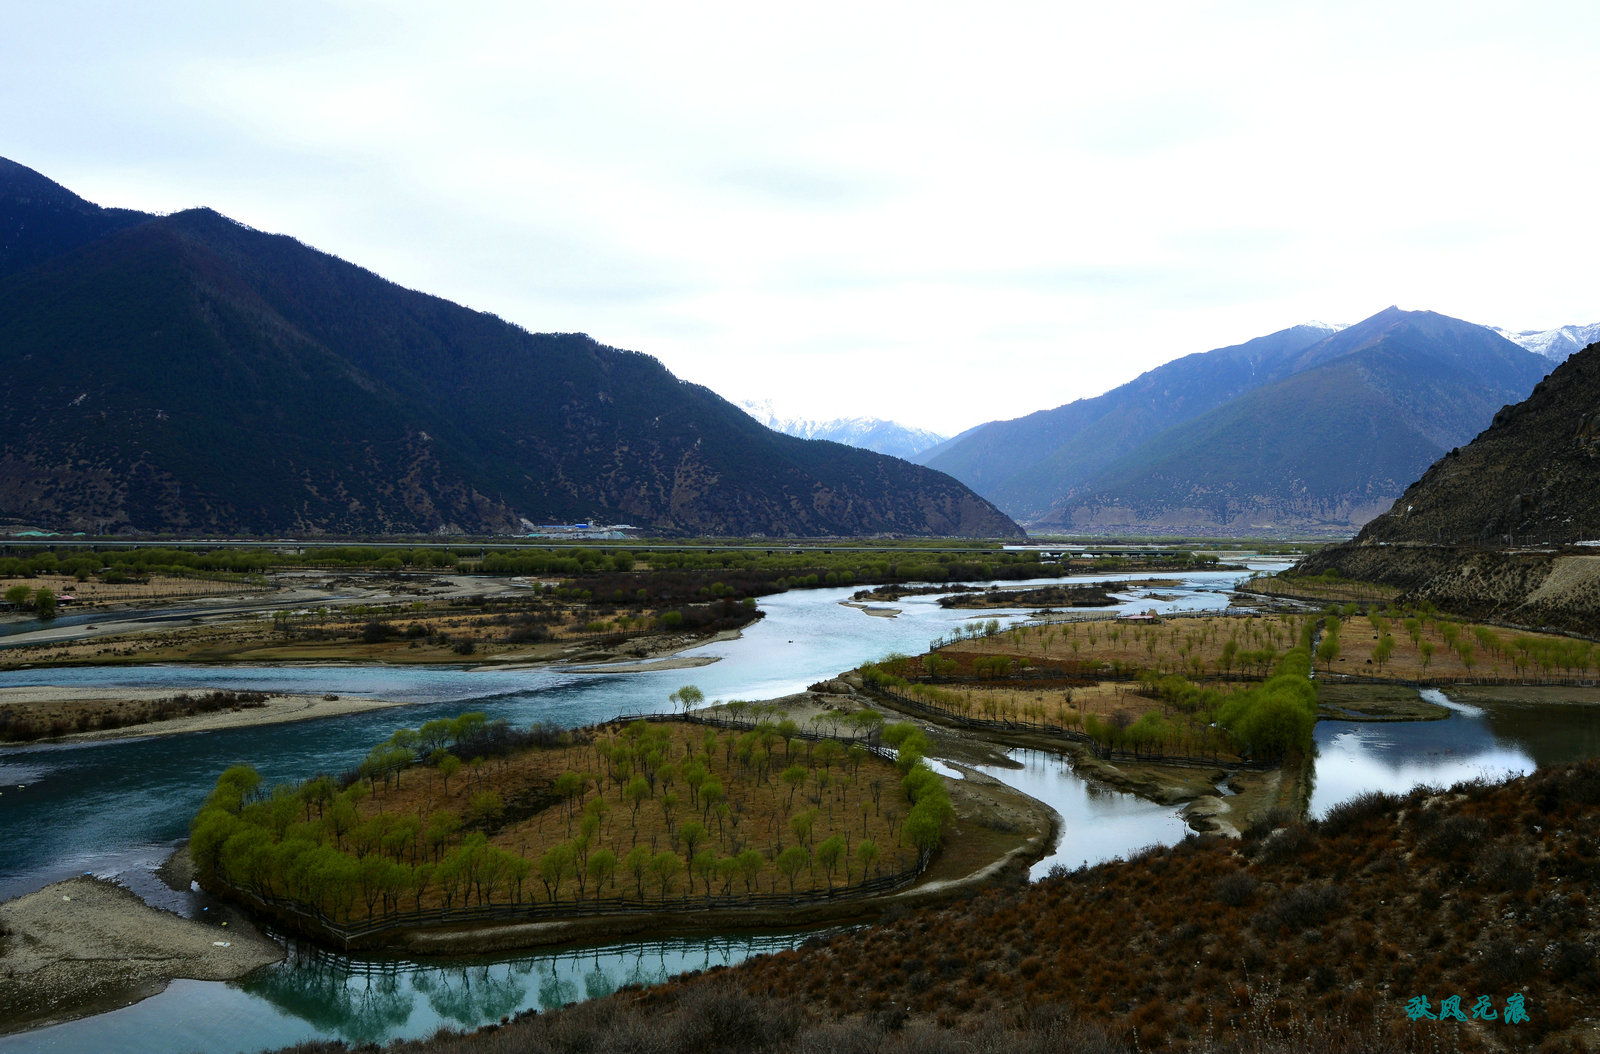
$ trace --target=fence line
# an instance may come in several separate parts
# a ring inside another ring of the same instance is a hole
[[[1034,732],[1060,736],[1083,744],[1099,756],[1107,756],[1109,751],[1086,733],[1055,725],[974,718],[934,704],[878,686],[868,690],[907,708],[942,717],[964,727],[981,728],[1005,731]]]
[[[714,894],[685,893],[651,904],[615,897],[568,904],[527,902],[512,904],[489,904],[404,912],[386,912],[363,923],[341,923],[323,912],[304,907],[299,902],[225,886],[228,893],[273,915],[288,916],[313,933],[336,940],[348,949],[353,941],[398,929],[476,922],[532,922],[623,915],[654,915],[666,911],[722,911],[770,907],[803,907],[865,898],[909,885],[926,870],[932,854],[919,854],[916,864],[906,869],[841,887],[803,893],[749,893],[733,899],[718,899]]]
[[[1084,745],[1101,760],[1124,760],[1151,761],[1181,764],[1222,765],[1233,768],[1272,769],[1277,763],[1239,758],[1222,758],[1218,756],[1180,755],[1160,753],[1141,753],[1114,749],[1104,745],[1086,733],[1056,725],[970,717],[882,687],[877,687],[871,690],[907,708],[933,714],[963,726],[1004,731],[1040,733],[1062,737]]]
[[[620,714],[605,723],[630,723],[636,721],[663,722],[683,722],[722,728],[756,730],[761,722],[748,722],[712,714],[712,707],[685,713],[642,713]],[[784,738],[797,738],[815,741],[834,740],[861,745],[875,756],[893,761],[896,756],[895,751],[876,743],[876,731],[864,736],[846,737],[798,727],[786,734],[775,725],[771,725],[772,731]]]

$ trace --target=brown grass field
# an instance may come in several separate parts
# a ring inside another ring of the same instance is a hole
[[[1152,624],[1081,622],[1020,627],[995,636],[957,641],[939,650],[968,665],[975,656],[1004,656],[1036,666],[1049,664],[1093,678],[1096,673],[1145,671],[1197,678],[1222,678],[1263,675],[1274,660],[1298,642],[1302,626],[1311,619],[1325,632],[1329,624],[1325,616],[1269,614],[1169,618]],[[1560,634],[1529,632],[1458,621],[1440,616],[1373,616],[1357,615],[1338,619],[1339,652],[1329,663],[1319,658],[1314,664],[1318,672],[1390,681],[1447,683],[1485,678],[1524,678],[1558,681],[1592,679],[1598,670],[1593,647]],[[1391,654],[1380,663],[1374,653],[1384,633],[1395,638]],[[1229,641],[1235,642],[1232,660],[1225,657]],[[1564,649],[1568,666],[1555,658]]]

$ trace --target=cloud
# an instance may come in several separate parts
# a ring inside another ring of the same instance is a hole
[[[14,5],[0,47],[0,111],[12,156],[98,202],[167,211],[200,203],[534,329],[577,331],[653,354],[690,379],[755,395],[774,385],[815,417],[882,413],[886,391],[912,422],[947,432],[1100,392],[1174,356],[1239,341],[1312,317],[1360,318],[1396,300],[1513,328],[1597,319],[1586,252],[1600,231],[1588,184],[1600,149],[1587,134],[1600,16],[1592,4],[1159,2],[1141,5],[1021,4],[981,11],[964,5],[567,5],[528,3],[73,3],[58,4]],[[976,365],[1006,372],[1012,383],[973,383]]]

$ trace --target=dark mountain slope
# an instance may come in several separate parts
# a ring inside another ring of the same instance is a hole
[[[1103,395],[1012,420],[983,424],[920,456],[922,463],[953,475],[1020,518],[1038,517],[1058,498],[1091,479],[1122,452],[1176,424],[1192,419],[1279,375],[1298,354],[1327,336],[1327,328],[1298,326],[1234,346],[1186,356],[1155,369]]]
[[[1417,332],[1379,315],[1376,338],[1362,333],[1340,343],[1357,349],[1302,358],[1321,363],[1248,393],[1199,418],[1161,434],[1115,461],[1080,491],[1062,500],[1042,522],[1061,526],[1251,531],[1257,529],[1353,529],[1384,510],[1410,479],[1442,451],[1464,440],[1505,401],[1536,380],[1545,363],[1520,349],[1476,348],[1470,333],[1455,341]]]
[[[1441,456],[1383,515],[1370,522],[1351,543],[1328,548],[1304,561],[1297,570],[1310,575],[1331,571],[1348,578],[1386,583],[1403,588],[1406,601],[1426,601],[1452,613],[1525,625],[1554,627],[1589,635],[1600,633],[1600,557],[1589,547],[1561,550],[1562,544],[1600,540],[1600,345],[1591,345],[1556,368],[1525,400],[1496,414],[1490,427],[1466,446]]]
[[[0,518],[90,530],[384,533],[514,531],[527,521],[622,520],[666,530],[719,534],[1017,534],[1016,526],[953,479],[874,453],[774,434],[706,389],[679,381],[650,356],[605,347],[581,335],[533,335],[491,316],[408,290],[289,239],[250,230],[204,209],[129,226],[0,280],[0,361],[14,385],[0,412]]]
[[[1451,451],[1431,466],[1394,504],[1394,509],[1370,523],[1355,540],[1355,544],[1386,543],[1557,544],[1600,539],[1600,345],[1592,345],[1560,365],[1522,401],[1499,410],[1489,427],[1463,449]]]
[[[102,208],[85,200],[34,171],[0,157],[0,278],[28,268],[117,230],[151,219],[150,215],[131,210]]]

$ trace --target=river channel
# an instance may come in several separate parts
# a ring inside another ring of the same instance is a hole
[[[852,589],[786,592],[760,601],[766,617],[733,639],[689,652],[719,660],[699,669],[600,674],[548,667],[524,670],[356,666],[83,668],[0,672],[0,686],[223,688],[365,696],[406,702],[404,707],[327,719],[197,734],[0,750],[0,900],[20,895],[58,879],[87,872],[118,881],[158,906],[189,915],[204,905],[198,897],[171,894],[152,874],[186,833],[187,822],[222,768],[248,760],[270,783],[350,768],[394,728],[472,709],[515,723],[590,724],[623,713],[665,711],[675,688],[693,682],[711,699],[767,699],[785,695],[892,651],[914,653],[970,618],[1020,620],[1027,612],[949,612],[929,596],[901,599],[898,618],[876,618],[842,604]],[[289,960],[232,983],[179,981],[154,998],[92,1018],[0,1039],[0,1054],[24,1051],[252,1051],[326,1037],[363,1043],[430,1034],[440,1026],[473,1027],[528,1008],[547,1008],[641,982],[794,946],[805,933],[641,942],[459,962],[338,956],[291,941]],[[1409,725],[1319,724],[1315,812],[1364,789],[1511,772],[1559,757],[1529,741],[1551,708],[1498,720],[1469,706],[1443,722]],[[1065,821],[1061,845],[1033,871],[1107,860],[1152,843],[1171,843],[1186,832],[1177,810],[1086,783],[1055,755],[1018,751],[1021,768],[985,770],[1053,806]],[[1121,606],[1124,610],[1202,611],[1226,608],[1238,572],[1195,572],[1159,589],[1131,588]],[[1094,575],[1095,582],[1150,577]]]

